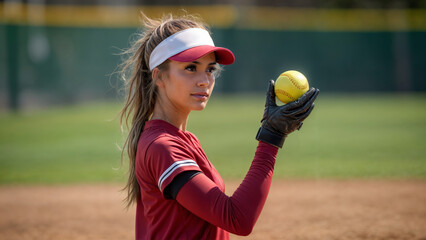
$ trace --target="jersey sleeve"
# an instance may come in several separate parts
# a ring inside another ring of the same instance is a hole
[[[220,190],[216,184],[203,174],[198,174],[188,181],[179,191],[176,198],[181,205],[199,217],[225,230],[238,235],[246,235],[250,234],[258,218],[265,203],[269,190],[272,178],[273,171],[278,148],[260,141],[252,164],[246,176],[243,181],[233,194],[232,196],[228,196]]]
[[[162,136],[153,141],[146,152],[147,167],[154,178],[160,191],[164,193],[164,190],[172,181],[179,174],[186,171],[201,171],[201,170],[196,161],[191,149],[179,140],[169,136]]]

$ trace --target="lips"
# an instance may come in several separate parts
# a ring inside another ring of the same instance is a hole
[[[191,94],[194,95],[204,96],[208,97],[210,95],[206,92],[198,92],[196,93]]]
[[[195,92],[197,93],[193,93],[190,95],[200,99],[207,99],[209,96],[210,95],[206,92]]]

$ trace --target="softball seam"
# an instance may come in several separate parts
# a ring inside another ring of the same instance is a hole
[[[292,83],[295,87],[301,90],[302,90],[308,87],[308,83],[306,82],[305,84],[301,85],[298,84],[297,81],[296,81],[290,76],[286,74],[282,74],[281,76],[286,76]]]
[[[276,93],[282,94],[283,95],[287,97],[291,100],[294,101],[298,99],[296,99],[291,95],[287,92],[281,89],[276,89]]]

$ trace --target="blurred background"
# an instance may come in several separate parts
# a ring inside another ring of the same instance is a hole
[[[118,114],[124,100],[123,85],[117,72],[123,57],[122,53],[141,31],[140,11],[154,19],[168,13],[179,15],[186,13],[198,15],[209,24],[216,45],[230,48],[236,54],[236,62],[230,66],[225,66],[222,75],[216,82],[215,93],[205,111],[192,113],[188,129],[197,135],[210,159],[225,178],[244,177],[256,146],[255,136],[262,115],[267,82],[287,70],[297,70],[305,74],[311,85],[322,90],[315,109],[302,130],[286,141],[286,150],[280,152],[276,175],[280,177],[305,178],[426,178],[426,0],[374,0],[282,1],[228,0],[206,1],[184,0],[176,1],[44,0],[23,1],[0,1],[0,183],[39,183],[116,181],[125,179],[126,160],[120,172],[120,151],[126,135],[121,134]]]
[[[232,66],[225,66],[206,109],[190,114],[188,129],[198,137],[206,154],[232,191],[242,180],[250,166],[257,144],[255,138],[263,112],[267,82],[287,70],[298,70],[308,78],[310,85],[321,90],[313,111],[301,129],[287,138],[283,149],[279,151],[275,167],[273,184],[266,208],[251,238],[258,239],[426,239],[426,0],[179,0],[8,0],[0,0],[0,214],[0,239],[86,239],[132,239],[134,231],[134,210],[125,212],[120,202],[125,196],[120,190],[127,178],[127,160],[119,161],[127,130],[121,131],[119,113],[124,101],[123,85],[117,73],[125,51],[141,32],[140,11],[154,19],[168,13],[179,15],[186,13],[198,15],[209,24],[215,44],[231,49],[237,57]]]
[[[282,1],[228,0],[206,1],[184,0],[175,1],[169,0],[143,1],[129,0],[121,1],[99,0],[45,0],[7,1],[1,0],[0,5],[0,107],[3,111],[83,102],[90,100],[116,99],[121,84],[115,72],[120,61],[122,50],[129,48],[132,35],[141,30],[139,11],[154,18],[170,12],[182,15],[184,8],[187,13],[200,15],[210,26],[215,43],[233,50],[237,59],[233,67],[227,67],[216,87],[216,91],[226,93],[245,92],[264,92],[267,79],[274,79],[284,70],[295,69],[305,74],[313,85],[325,92],[424,92],[426,88],[426,0],[374,0]]]

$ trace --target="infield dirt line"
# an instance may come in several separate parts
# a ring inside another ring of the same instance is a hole
[[[290,180],[274,179],[269,196],[262,213],[250,237],[242,237],[231,235],[231,239],[340,239],[406,239],[422,240],[426,239],[426,180],[349,180],[343,181],[321,180]],[[80,240],[89,239],[134,239],[134,207],[126,212],[121,203],[124,194],[118,190],[123,186],[116,184],[94,184],[90,185],[54,186],[0,186],[0,238],[9,240],[44,239]],[[232,193],[241,181],[227,181],[227,194]]]

